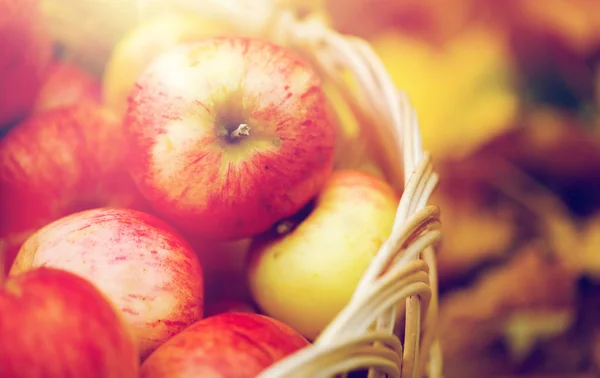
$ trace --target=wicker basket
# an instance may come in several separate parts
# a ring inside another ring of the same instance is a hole
[[[368,44],[359,38],[341,35],[330,28],[326,20],[319,16],[300,17],[292,9],[272,0],[44,0],[44,10],[54,36],[70,58],[100,74],[115,41],[140,19],[160,11],[166,6],[196,11],[226,24],[240,34],[258,36],[292,48],[311,61],[319,71],[324,81],[337,88],[361,126],[361,131],[391,184],[403,191],[392,233],[383,245],[360,281],[351,300],[311,346],[292,355],[262,372],[261,378],[341,376],[351,371],[369,369],[369,377],[442,377],[442,358],[436,335],[438,291],[434,245],[441,238],[439,212],[435,206],[425,206],[438,181],[429,157],[422,149],[417,118],[405,94],[395,87],[384,67]]]

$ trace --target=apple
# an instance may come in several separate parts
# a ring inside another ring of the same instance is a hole
[[[333,173],[322,191],[312,204],[292,218],[282,222],[273,230],[256,238],[250,248],[247,271],[250,292],[261,311],[291,326],[312,341],[349,301],[357,284],[378,250],[391,233],[399,199],[397,194],[387,182],[365,172],[350,170],[340,170]]]
[[[79,275],[94,283],[122,312],[127,322],[133,327],[142,360],[164,342],[203,316],[203,277],[200,262],[191,247],[177,232],[164,222],[149,214],[129,209],[99,208],[72,214],[50,223],[28,238],[20,250],[10,271],[11,275],[41,266],[63,269]]]
[[[52,108],[76,104],[82,99],[86,99],[99,104],[101,103],[101,87],[99,81],[89,73],[73,63],[66,61],[57,60],[52,62],[41,88],[38,93],[34,109],[37,113]]]
[[[160,55],[141,75],[132,91],[125,122],[129,154],[129,170],[141,192],[161,215],[183,230],[195,232],[199,237],[226,240],[246,238],[265,231],[280,219],[294,214],[319,192],[332,170],[336,131],[320,80],[313,68],[288,49],[260,39],[222,37],[177,46]]]
[[[196,41],[204,38],[227,34],[232,32],[227,26],[212,19],[197,13],[180,11],[170,11],[147,19],[138,24],[132,29],[116,44],[106,65],[103,78],[103,96],[105,104],[122,116],[126,112],[128,103],[127,99],[137,79],[149,63],[169,48],[181,43]]]
[[[38,0],[0,0],[0,128],[9,126],[27,116],[30,111],[42,82],[52,55],[52,42],[45,30]]]
[[[83,210],[103,206],[129,207],[143,210],[147,206],[123,166],[122,127],[112,113],[91,102],[82,99],[78,104],[52,109],[31,116],[11,129],[0,142],[0,235],[7,245],[7,267],[11,263],[20,246],[29,235],[46,224],[63,216]]]
[[[309,344],[300,334],[278,321],[262,315],[242,313],[215,315],[197,322],[164,344],[151,355],[141,366],[140,378],[161,378],[224,377],[249,378],[254,377],[266,368],[279,360]]]
[[[91,283],[71,273],[61,270],[41,267],[9,278],[4,284],[0,283],[0,376],[4,378],[16,378],[20,377],[35,378],[55,377],[72,378],[88,377],[93,378],[133,378],[138,376],[139,359],[133,334],[117,310]]]

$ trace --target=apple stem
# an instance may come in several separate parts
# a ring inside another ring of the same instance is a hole
[[[247,124],[243,123],[242,122],[235,130],[231,132],[230,137],[234,139],[237,139],[242,137],[243,136],[249,136],[250,134],[250,128]]]
[[[279,223],[277,225],[275,229],[277,234],[279,235],[283,235],[288,233],[293,229],[295,225],[292,221],[287,220]]]

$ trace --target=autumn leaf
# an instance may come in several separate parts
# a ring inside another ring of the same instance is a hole
[[[522,23],[528,24],[530,28],[552,33],[559,36],[578,51],[585,54],[600,43],[600,2],[596,0],[548,0],[544,1],[532,0],[510,0],[515,8],[515,17],[519,17]]]
[[[407,38],[395,33],[384,34],[372,40],[372,44],[398,87],[407,92],[418,114],[424,147],[436,157],[467,155],[482,143],[507,130],[514,121],[518,111],[519,98],[512,81],[512,66],[502,34],[489,29],[477,28],[464,33],[443,48],[437,48],[419,41]]]
[[[440,301],[440,337],[445,357],[452,358],[475,353],[497,340],[507,338],[521,358],[528,347],[533,346],[537,337],[564,332],[573,319],[575,292],[575,276],[558,261],[546,258],[547,252],[542,243],[530,243],[507,263],[499,266],[485,273],[471,286],[448,294]],[[518,314],[525,314],[520,318],[521,322],[532,319],[531,314],[543,314],[551,317],[553,321],[542,325],[537,329],[530,328],[525,335],[518,323]]]
[[[587,275],[597,281],[600,281],[600,213],[589,219],[586,223],[580,237],[580,245],[577,251],[573,251],[578,258],[576,261],[579,269],[582,274]]]
[[[488,208],[466,203],[439,191],[432,196],[431,203],[442,208],[441,219],[444,229],[444,239],[439,248],[437,255],[440,280],[444,282],[461,276],[467,273],[472,269],[485,262],[497,259],[507,254],[510,247],[516,237],[518,228],[511,210],[508,206],[498,209]]]
[[[595,108],[596,106],[595,113],[595,125],[596,135],[600,136],[600,62],[597,69],[596,68],[595,83]]]
[[[326,8],[331,14],[334,28],[343,32],[368,38],[385,30],[392,29],[403,35],[408,35],[433,44],[443,44],[464,29],[471,15],[473,8],[470,0],[429,0],[425,1],[415,0],[392,1],[388,0],[323,0],[326,4]]]

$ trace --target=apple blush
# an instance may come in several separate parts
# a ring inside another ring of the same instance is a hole
[[[79,211],[98,207],[109,206],[139,209],[144,209],[148,206],[123,166],[122,128],[115,116],[92,101],[83,97],[75,104],[54,108],[32,115],[12,128],[0,141],[0,239],[6,243],[6,267],[10,266],[21,245],[29,235],[48,223],[62,217]]]
[[[102,208],[80,212],[60,219],[45,226],[28,238],[20,250],[9,273],[13,275],[43,266],[70,271],[92,282],[122,313],[124,318],[132,328],[137,340],[142,360],[168,339],[203,317],[204,307],[204,285],[202,268],[196,254],[187,242],[173,229],[163,221],[146,213],[124,209]]]
[[[193,324],[157,349],[142,365],[140,372],[140,378],[193,378],[197,377],[250,378],[256,377],[261,371],[290,354],[309,345],[308,341],[288,326],[274,319],[261,315],[246,313],[228,313],[209,317]]]
[[[208,239],[231,240],[253,236],[267,230],[279,220],[297,212],[320,191],[332,170],[336,131],[320,78],[310,66],[289,49],[259,39],[220,37],[176,46],[165,51],[144,70],[131,92],[125,123],[129,154],[129,170],[141,192],[161,215],[183,230]]]
[[[10,277],[2,284],[3,272],[0,273],[0,378],[46,378],[50,377],[73,378],[134,378],[138,376],[139,358],[133,334],[117,310],[89,281],[63,270],[41,267]]]

